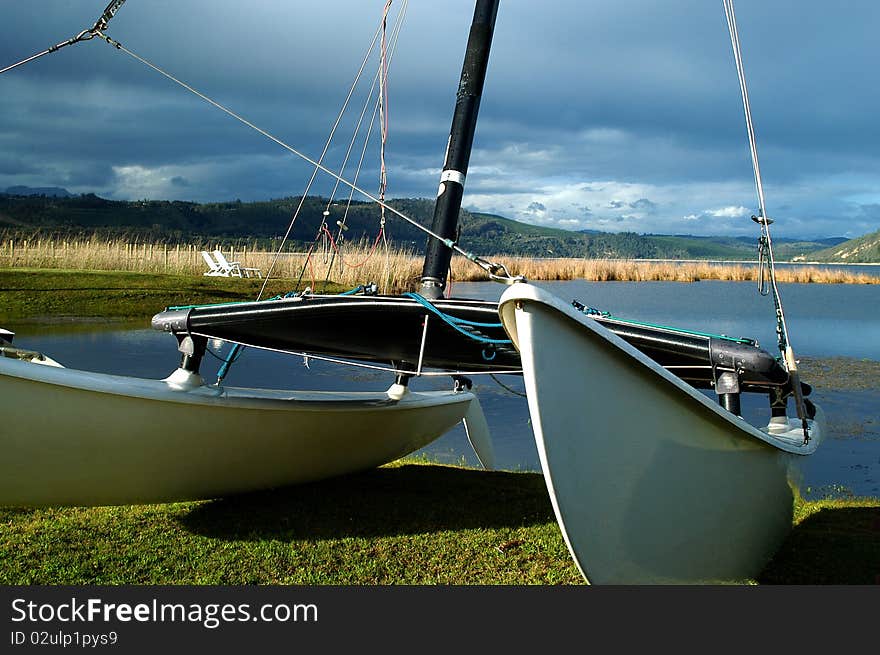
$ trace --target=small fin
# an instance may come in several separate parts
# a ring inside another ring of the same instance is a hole
[[[487,470],[494,470],[495,462],[494,451],[490,431],[479,400],[475,396],[470,405],[468,411],[463,419],[463,423],[467,437],[482,467]]]

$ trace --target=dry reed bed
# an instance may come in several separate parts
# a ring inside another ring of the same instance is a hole
[[[757,264],[716,264],[709,262],[660,262],[640,260],[580,259],[537,259],[522,257],[498,257],[493,260],[504,264],[512,272],[532,280],[560,280],[583,279],[591,281],[669,281],[692,282],[703,280],[746,281],[756,281],[761,273]],[[824,269],[817,266],[804,265],[795,267],[778,267],[776,271],[778,281],[788,283],[825,283],[880,284],[880,278],[864,273]],[[480,270],[464,260],[457,260],[452,267],[455,279],[462,281],[477,280],[485,277]]]
[[[352,287],[371,281],[377,283],[383,291],[392,292],[413,288],[421,275],[422,258],[410,251],[389,250],[381,246],[374,251],[365,244],[348,245],[341,256],[328,250],[315,251],[307,260],[305,253],[284,253],[279,256],[271,252],[224,247],[217,244],[189,245],[133,244],[116,241],[62,241],[10,242],[0,245],[0,267],[42,268],[122,271],[201,275],[207,268],[200,251],[221,249],[229,261],[239,261],[242,266],[259,268],[264,275],[271,271],[271,276],[294,280],[302,277],[302,285],[319,286],[326,279]],[[512,273],[533,280],[559,280],[582,279],[594,281],[692,281],[707,280],[754,281],[760,272],[755,264],[714,264],[707,262],[658,262],[633,260],[540,259],[501,256],[485,258],[505,264]],[[878,284],[880,278],[867,274],[805,266],[777,268],[777,279],[781,282]],[[451,277],[456,281],[478,281],[487,279],[483,270],[461,257],[454,257]]]

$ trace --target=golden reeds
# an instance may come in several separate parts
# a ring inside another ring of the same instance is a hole
[[[221,249],[229,261],[239,261],[243,267],[259,268],[264,275],[288,279],[302,279],[302,285],[320,285],[326,278],[348,287],[375,281],[383,292],[395,292],[414,288],[421,274],[422,258],[411,251],[386,249],[383,243],[374,248],[369,243],[347,244],[340,254],[328,248],[315,251],[309,257],[303,252],[276,253],[259,250],[236,249],[222,243],[177,245],[126,242],[92,239],[82,240],[8,241],[0,245],[0,267],[106,270],[199,275],[205,272],[206,265],[199,251]],[[539,259],[524,257],[497,256],[484,258],[505,264],[512,273],[534,280],[647,281],[676,281],[689,282],[705,280],[755,281],[759,274],[758,265],[749,263],[665,262],[638,260],[576,259]],[[880,277],[862,273],[804,265],[795,267],[777,267],[777,280],[783,283],[831,283],[880,284]],[[454,257],[452,265],[452,278],[456,281],[477,281],[487,279],[483,270],[462,257]]]
[[[663,261],[592,259],[541,259],[499,256],[491,260],[505,264],[510,271],[532,280],[560,280],[583,279],[591,281],[667,281],[694,282],[702,280],[757,281],[761,271],[757,264],[746,263],[679,262]],[[776,271],[777,281],[785,283],[830,283],[875,284],[880,283],[880,277],[842,270],[832,270],[816,266],[805,265],[794,267],[778,267]],[[461,258],[453,262],[453,277],[460,281],[485,279],[482,271]]]

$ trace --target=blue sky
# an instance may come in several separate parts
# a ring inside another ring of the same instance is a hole
[[[756,198],[737,79],[721,0],[528,1],[502,0],[463,206],[532,223],[569,229],[729,235],[755,235]],[[0,76],[0,189],[15,185],[56,186],[118,199],[255,200],[302,194],[311,171],[284,150],[171,83],[127,55],[96,39],[69,47]],[[838,2],[739,0],[736,7],[769,214],[777,237],[857,236],[880,228],[880,88],[875,55],[880,3],[864,0]],[[109,36],[307,154],[317,158],[379,22],[385,0],[327,0],[321,3],[271,0],[128,0],[108,27]],[[434,197],[438,183],[473,4],[462,0],[440,3],[415,0],[409,4],[390,67],[386,159],[389,197]],[[0,2],[0,68],[67,38],[93,24],[107,0],[45,0],[39,3]],[[337,167],[349,143],[351,122],[346,118],[324,163]],[[378,155],[372,147],[358,182],[372,192],[378,188]],[[330,193],[333,181],[321,175],[311,192]],[[358,115],[364,102],[356,93],[351,110]],[[378,64],[371,58],[365,77],[371,79]],[[392,20],[404,2],[394,1]]]

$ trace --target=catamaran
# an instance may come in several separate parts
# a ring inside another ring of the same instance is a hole
[[[368,284],[357,295],[331,296],[300,292],[285,298],[227,305],[166,308],[152,319],[153,327],[175,335],[181,355],[180,368],[167,379],[150,384],[77,372],[67,377],[81,383],[65,385],[58,368],[29,361],[0,364],[0,393],[17,393],[23,406],[57,399],[79,426],[69,444],[60,424],[42,428],[34,439],[33,417],[17,413],[12,438],[3,438],[15,482],[0,493],[0,502],[108,502],[101,487],[127,489],[108,501],[143,500],[150,485],[129,489],[111,472],[132,446],[120,433],[150,442],[125,469],[132,477],[146,470],[162,479],[158,500],[229,492],[339,473],[388,461],[433,439],[462,417],[484,425],[473,394],[458,390],[423,399],[407,391],[411,378],[437,372],[455,377],[458,389],[468,387],[467,375],[497,372],[523,374],[543,472],[560,527],[578,566],[589,581],[601,583],[684,582],[738,579],[754,575],[791,526],[790,461],[814,452],[822,437],[822,410],[808,400],[810,386],[801,382],[783,322],[778,359],[753,341],[625,320],[553,297],[497,264],[464,251],[455,235],[499,0],[477,0],[431,229],[419,226],[429,237],[419,292],[378,296]],[[199,369],[208,339],[216,337],[234,344],[369,364],[384,363],[397,377],[385,396],[317,398],[234,391],[202,383]],[[510,285],[499,303],[444,296],[452,253],[466,256],[494,279]],[[247,485],[238,483],[232,462],[253,448],[237,419],[215,421],[207,416],[268,415],[279,433],[261,443],[260,456],[289,462],[285,474],[251,461]],[[74,473],[63,479],[68,486],[51,498],[14,496],[18,486],[31,492],[59,475],[62,459],[77,462],[73,470],[84,476],[106,473],[103,484],[86,483]],[[752,427],[739,416],[741,393],[759,393],[768,397],[770,418],[764,427]],[[113,407],[98,439],[89,433],[90,419],[62,396],[92,395],[99,407]],[[329,168],[259,131],[404,221],[416,222]],[[134,54],[104,32],[122,2],[116,0],[97,24],[69,43],[98,37],[123,53]],[[145,432],[124,419],[131,413],[143,420],[172,406],[179,417],[162,425],[170,434]],[[205,425],[224,425],[222,466],[203,463],[217,434]],[[282,445],[296,434],[309,441],[308,453],[322,452],[322,466]],[[371,428],[365,436],[350,430],[353,405]],[[770,255],[769,226],[761,196],[761,242]],[[181,490],[191,465],[200,467],[198,488]],[[474,440],[488,460],[492,450],[483,428]],[[346,450],[356,445],[368,451],[354,461]],[[783,316],[774,280],[772,288],[779,318]],[[408,416],[389,436],[377,434]],[[214,106],[255,127],[197,91]],[[54,460],[48,477],[39,465]],[[413,439],[422,421],[431,427]],[[714,389],[716,402],[698,389]],[[798,417],[787,416],[793,400]],[[291,408],[284,420],[280,403]]]

